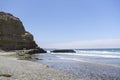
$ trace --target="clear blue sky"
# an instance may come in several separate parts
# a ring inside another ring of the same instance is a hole
[[[50,48],[56,47],[59,48],[90,48],[95,47],[93,48],[106,47],[120,47],[120,0],[2,0],[0,3],[0,10],[6,12],[11,13],[21,19],[27,31],[31,32],[34,36],[34,37],[37,42],[41,47]]]

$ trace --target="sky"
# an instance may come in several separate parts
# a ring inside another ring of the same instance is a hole
[[[120,0],[2,0],[0,3],[0,11],[2,11],[10,13],[17,17],[19,17],[21,21],[22,21],[25,28],[25,29],[34,35],[34,38],[38,45],[43,48],[120,48]]]

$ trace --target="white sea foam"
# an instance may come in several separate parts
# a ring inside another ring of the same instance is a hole
[[[86,53],[99,54],[119,54],[120,56],[120,52],[116,52],[108,51],[90,51],[80,50],[76,50],[77,53]]]
[[[84,56],[89,57],[96,57],[109,58],[120,58],[120,54],[118,55],[116,55],[112,54],[114,55],[110,54],[105,54],[101,53],[103,54],[99,54],[95,53],[97,54],[87,53],[54,53],[52,54],[57,54],[68,55],[73,56],[71,55],[76,56],[82,56],[86,57]]]
[[[89,62],[82,59],[75,58],[71,58],[59,56],[57,56],[59,59],[70,60],[83,62]]]
[[[120,56],[114,55],[106,55],[94,54],[78,54],[76,55],[82,56],[86,56],[97,57],[110,58],[120,58]]]

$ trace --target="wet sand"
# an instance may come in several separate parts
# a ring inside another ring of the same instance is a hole
[[[64,71],[68,73],[72,74],[80,78],[80,79],[89,80],[120,80],[120,66],[111,65],[103,63],[99,63],[99,62],[97,63],[89,61],[82,60],[76,61],[75,59],[75,62],[73,58],[73,60],[61,59],[59,59],[56,55],[52,54],[48,54],[42,55],[41,53],[40,57],[38,54],[37,56],[43,60],[39,60],[36,62],[46,64],[50,66],[51,68],[58,69],[62,71]]]

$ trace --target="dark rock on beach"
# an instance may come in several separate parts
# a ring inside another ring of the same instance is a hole
[[[20,19],[16,17],[9,13],[1,12],[0,13],[0,49],[3,50],[7,51],[12,50],[30,50],[28,49],[32,50],[28,52],[31,53],[46,53],[46,51],[44,51],[41,47],[40,49],[34,40],[34,38],[32,34],[26,31]]]
[[[63,49],[59,50],[54,50],[50,52],[57,53],[76,53],[74,50],[70,49]]]

